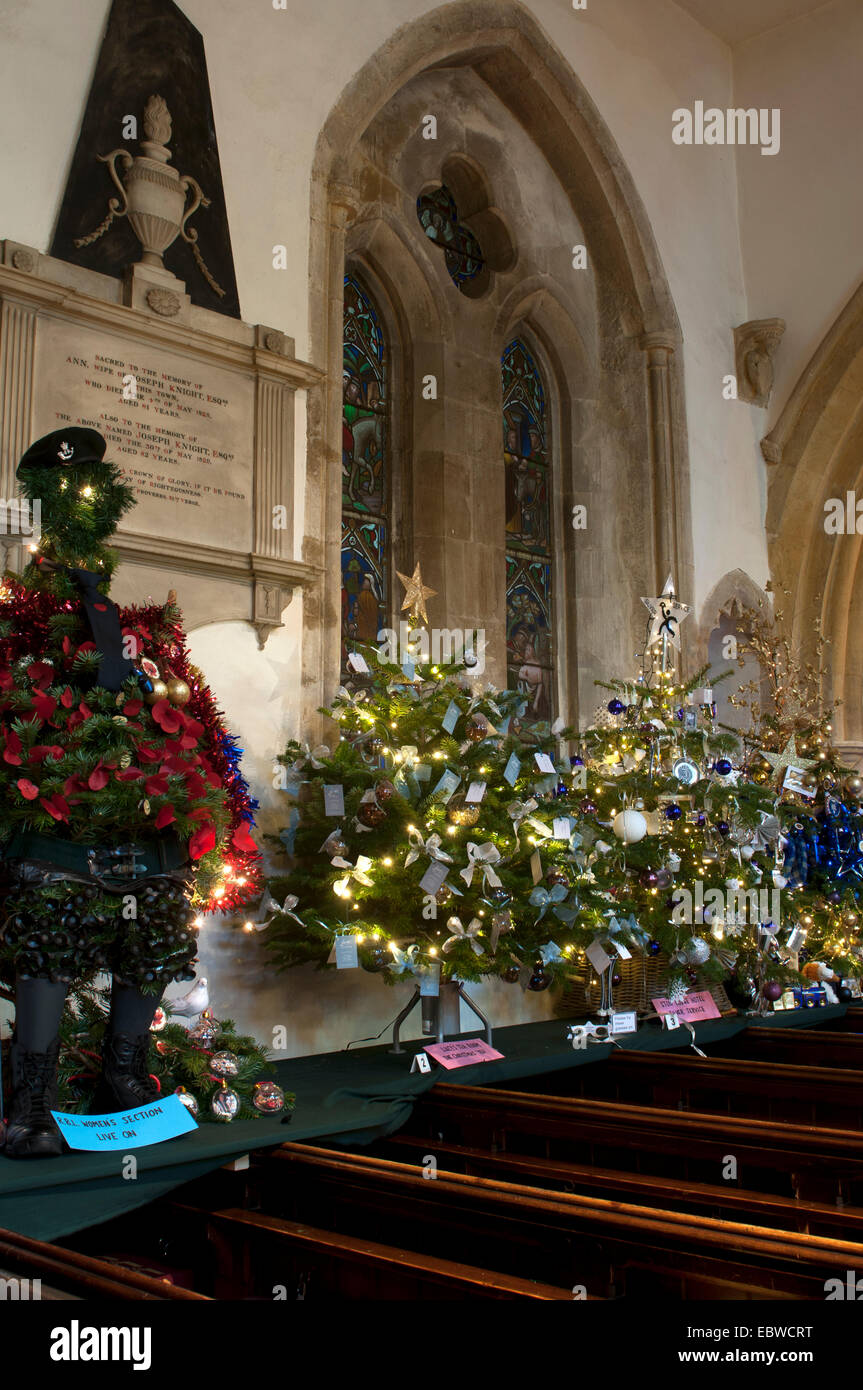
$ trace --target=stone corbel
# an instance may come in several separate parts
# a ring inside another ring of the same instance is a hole
[[[253,614],[253,625],[256,633],[259,650],[264,650],[268,638],[276,628],[283,626],[282,615],[283,609],[291,603],[295,587],[285,588],[278,582],[268,579],[256,579],[254,585]]]
[[[746,322],[734,329],[735,363],[738,399],[763,408],[767,407],[774,382],[774,357],[787,325],[781,317]]]

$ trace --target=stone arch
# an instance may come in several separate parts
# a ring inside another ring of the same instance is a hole
[[[825,530],[825,501],[836,497],[844,503],[849,492],[863,498],[863,288],[861,284],[832,325],[797,382],[777,424],[761,445],[769,465],[767,523],[769,557],[777,604],[794,647],[804,659],[815,660],[819,628],[830,642],[825,699],[842,701],[834,720],[839,741],[863,742],[863,552],[859,534],[828,534]]]
[[[325,553],[337,510],[332,497],[340,405],[336,388],[341,273],[348,230],[369,192],[356,187],[353,157],[360,140],[380,111],[413,79],[442,68],[469,69],[503,106],[542,153],[582,227],[598,289],[599,360],[606,375],[605,415],[608,431],[618,427],[620,450],[644,469],[636,488],[641,508],[633,523],[636,564],[623,566],[624,548],[602,560],[609,571],[602,585],[608,598],[611,575],[627,577],[629,613],[618,613],[615,627],[607,614],[599,623],[620,647],[617,660],[631,644],[623,629],[637,621],[639,586],[661,584],[671,568],[682,592],[693,582],[688,466],[679,324],[649,221],[617,146],[583,84],[526,8],[514,0],[457,0],[399,28],[352,79],[329,114],[318,139],[311,181],[310,322],[311,359],[325,370],[325,383],[310,394],[306,557],[325,571],[319,607],[308,614],[323,634],[319,651],[308,645],[309,704],[320,703],[314,684],[334,668],[336,614],[335,569]],[[621,467],[613,480],[619,498],[625,494]]]

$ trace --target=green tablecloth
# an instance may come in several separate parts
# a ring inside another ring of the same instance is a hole
[[[124,1154],[71,1153],[55,1159],[26,1162],[6,1159],[0,1148],[0,1227],[42,1240],[55,1240],[137,1208],[249,1151],[286,1142],[327,1139],[357,1146],[398,1130],[407,1120],[416,1097],[435,1084],[499,1084],[549,1071],[601,1061],[612,1051],[611,1043],[574,1050],[566,1040],[567,1022],[556,1020],[497,1029],[493,1041],[503,1060],[458,1069],[449,1073],[436,1069],[427,1075],[410,1072],[413,1055],[423,1049],[421,1040],[406,1041],[404,1054],[392,1057],[386,1045],[277,1062],[278,1079],[283,1088],[297,1092],[296,1110],[289,1125],[274,1116],[222,1125],[207,1122],[188,1135],[136,1151],[137,1178],[122,1177]],[[626,1048],[655,1050],[685,1047],[690,1037],[683,1029],[669,1034],[653,1022],[618,1040]],[[760,1021],[773,1028],[815,1026],[846,1014],[845,1005],[774,1015]],[[747,1028],[754,1020],[739,1016],[701,1023],[696,1026],[697,1045],[706,1048]]]

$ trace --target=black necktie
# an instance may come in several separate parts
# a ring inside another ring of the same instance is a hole
[[[88,619],[94,642],[101,656],[97,680],[98,685],[110,691],[119,691],[126,680],[137,672],[134,663],[124,653],[118,606],[100,591],[98,585],[103,576],[80,569],[70,569],[69,572],[81,591],[82,603]]]

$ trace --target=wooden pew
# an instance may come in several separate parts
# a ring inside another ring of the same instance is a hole
[[[40,1279],[49,1283],[54,1298],[62,1293],[82,1299],[118,1299],[126,1301],[211,1301],[205,1296],[102,1259],[81,1254],[56,1245],[35,1240],[0,1228],[0,1260],[5,1278],[9,1275],[30,1279]]]
[[[800,1200],[786,1196],[747,1190],[727,1183],[700,1183],[656,1172],[648,1174],[604,1168],[486,1148],[472,1148],[456,1143],[419,1137],[401,1132],[375,1142],[371,1151],[377,1155],[416,1163],[431,1153],[440,1165],[452,1171],[522,1182],[551,1190],[598,1194],[654,1205],[659,1208],[705,1214],[806,1234],[831,1235],[841,1239],[863,1242],[863,1208]]]
[[[782,1123],[812,1125],[863,1132],[863,1071],[713,1057],[619,1050],[600,1063],[542,1075],[512,1087],[550,1095],[568,1095],[771,1120]]]
[[[406,1127],[407,1132],[481,1148],[486,1147],[616,1169],[631,1169],[647,1173],[657,1171],[707,1183],[723,1183],[729,1156],[736,1161],[737,1181],[745,1188],[831,1203],[838,1200],[863,1207],[863,1133],[604,1101],[546,1097],[495,1088],[444,1084],[421,1096]]]
[[[810,1067],[832,1067],[863,1072],[863,1034],[858,1035],[819,1029],[778,1029],[761,1026],[752,1026],[723,1043],[719,1049],[710,1048],[711,1057],[717,1052],[724,1057],[743,1057],[756,1061],[773,1062]]]
[[[304,1297],[391,1300],[491,1299],[572,1300],[571,1290],[500,1273],[443,1258],[432,1257],[362,1237],[356,1237],[255,1211],[233,1208],[212,1213],[208,1221],[209,1237],[216,1247],[219,1270],[217,1297],[248,1297],[254,1291],[272,1297],[274,1289],[283,1285],[290,1299],[300,1289]]]
[[[412,1244],[421,1235],[428,1246],[442,1245],[457,1257],[462,1249],[495,1253],[495,1268],[504,1251],[523,1276],[526,1271],[559,1287],[584,1285],[590,1293],[606,1296],[674,1294],[683,1297],[783,1297],[824,1299],[824,1281],[863,1265],[863,1243],[799,1234],[580,1194],[552,1193],[530,1185],[464,1175],[440,1168],[430,1179],[421,1166],[297,1144],[274,1151],[263,1171],[262,1195],[268,1214],[279,1203],[287,1213],[299,1207],[313,1222],[325,1215],[328,1229],[336,1225],[353,1235],[357,1227],[373,1222],[377,1233],[410,1231]],[[261,1225],[277,1238],[280,1231],[266,1214]]]

